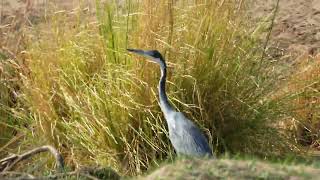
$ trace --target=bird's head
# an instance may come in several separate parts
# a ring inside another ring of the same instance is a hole
[[[163,58],[159,51],[155,50],[147,50],[131,49],[126,49],[130,52],[132,52],[143,56],[147,58],[152,62],[154,62],[160,64],[164,63],[164,59]]]

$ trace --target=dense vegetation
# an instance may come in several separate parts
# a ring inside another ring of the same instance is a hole
[[[215,154],[219,155],[223,153],[251,155],[267,159],[284,158],[290,155],[302,155],[305,150],[301,145],[301,130],[308,126],[307,138],[311,138],[311,144],[319,144],[319,133],[316,127],[319,120],[319,76],[319,64],[303,65],[304,75],[284,73],[288,80],[285,84],[278,77],[278,72],[273,70],[281,65],[269,58],[261,58],[265,50],[248,27],[253,27],[244,20],[246,5],[244,1],[223,0],[195,1],[153,1],[145,0],[138,3],[130,0],[121,5],[114,3],[105,4],[96,0],[96,22],[84,11],[80,10],[72,14],[62,11],[54,13],[43,23],[27,30],[24,38],[25,48],[14,60],[1,55],[1,91],[6,93],[1,93],[1,136],[2,156],[10,149],[22,149],[50,143],[61,150],[69,167],[78,167],[92,164],[112,167],[123,174],[138,174],[166,159],[172,159],[175,155],[167,136],[166,125],[157,102],[157,84],[159,76],[159,67],[126,53],[126,48],[157,49],[163,53],[169,65],[169,73],[167,91],[171,102],[177,109],[186,113],[205,133]]]

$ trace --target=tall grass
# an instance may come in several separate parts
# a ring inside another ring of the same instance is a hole
[[[4,57],[0,57],[0,81],[1,79],[0,88],[1,91],[0,96],[0,145],[4,145],[9,142],[10,138],[17,132],[14,129],[14,128],[16,124],[16,119],[12,115],[10,109],[15,107],[15,104],[17,100],[15,92],[16,91],[15,87],[17,87],[17,83],[16,82],[17,80],[15,76],[16,75],[16,71],[13,67],[12,65],[13,61],[9,59],[4,55],[2,56]],[[4,155],[1,151],[0,156]]]
[[[320,128],[320,118],[319,114],[320,100],[319,96],[320,88],[319,86],[320,80],[319,76],[320,72],[320,55],[313,56],[315,57],[309,56],[306,52],[298,58],[298,62],[294,66],[295,72],[293,72],[286,82],[282,85],[276,93],[274,93],[274,98],[285,97],[293,104],[292,114],[285,119],[284,124],[284,128],[289,131],[292,137],[296,142],[304,146],[308,146],[313,148],[313,150],[318,150],[320,146],[320,136],[319,132]]]
[[[278,155],[289,150],[287,142],[281,134],[273,127],[287,107],[284,103],[267,99],[267,95],[273,91],[276,83],[269,69],[275,65],[267,61],[261,61],[259,51],[254,40],[245,31],[242,17],[245,3],[230,1],[211,1],[207,3],[200,2],[190,5],[170,2],[167,6],[163,6],[159,3],[148,1],[142,9],[142,16],[140,17],[141,29],[137,29],[138,34],[134,42],[141,48],[157,48],[163,51],[172,67],[170,71],[169,80],[172,84],[168,90],[173,104],[177,105],[179,109],[187,113],[192,119],[197,120],[202,127],[206,129],[207,133],[218,152],[224,151],[254,153],[263,156]],[[158,73],[154,74],[147,65],[142,71],[144,72],[141,78],[146,77],[145,81],[149,82],[151,76],[152,86],[156,88]]]
[[[228,0],[195,1],[145,0],[138,2],[128,0],[122,7],[110,3],[104,4],[96,0],[97,22],[93,22],[81,11],[73,16],[65,12],[57,12],[31,36],[26,50],[28,73],[22,73],[23,84],[21,97],[27,108],[23,111],[24,117],[31,121],[26,128],[27,137],[22,145],[49,143],[60,148],[70,166],[78,167],[90,164],[109,165],[124,174],[137,174],[166,159],[172,159],[175,155],[169,141],[165,123],[157,101],[157,86],[159,75],[159,67],[148,63],[143,59],[129,56],[125,51],[127,47],[147,49],[159,49],[168,61],[169,70],[167,91],[171,102],[177,109],[186,113],[205,133],[216,155],[225,152],[257,155],[264,158],[277,157],[296,150],[296,144],[285,136],[278,126],[280,120],[288,116],[289,101],[284,98],[270,98],[277,84],[272,72],[274,65],[271,61],[260,60],[261,54],[256,42],[246,30],[245,22],[242,18],[245,8],[245,2]]]

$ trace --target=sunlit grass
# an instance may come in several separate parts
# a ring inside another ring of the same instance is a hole
[[[319,132],[320,126],[320,118],[319,114],[320,100],[319,96],[320,88],[319,84],[320,82],[319,73],[320,75],[320,60],[319,55],[312,57],[305,54],[300,56],[298,63],[294,65],[295,70],[288,79],[279,89],[276,94],[274,92],[274,98],[285,97],[294,105],[291,116],[288,116],[284,122],[284,128],[290,132],[292,137],[297,143],[317,149],[320,147],[320,142],[319,140],[320,136]]]

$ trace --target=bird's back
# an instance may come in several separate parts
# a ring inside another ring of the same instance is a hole
[[[175,112],[170,115],[171,116],[166,117],[168,121],[169,133],[169,137],[174,147],[178,154],[181,154],[189,156],[211,156],[212,154],[211,148],[210,148],[206,138],[205,137],[199,128],[191,121],[187,118],[180,112]]]

